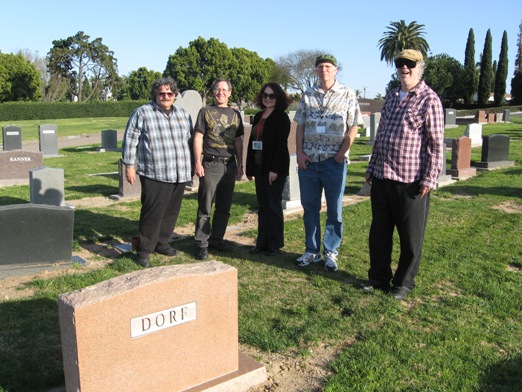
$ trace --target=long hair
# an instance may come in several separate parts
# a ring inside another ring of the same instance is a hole
[[[277,110],[284,111],[289,107],[292,102],[292,100],[289,96],[278,83],[273,82],[269,82],[262,86],[262,87],[257,94],[254,101],[255,104],[262,109],[266,108],[264,104],[263,105],[262,95],[267,87],[271,88],[276,96],[276,103],[275,107]]]

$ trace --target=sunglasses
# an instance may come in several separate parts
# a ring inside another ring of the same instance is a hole
[[[276,99],[276,95],[272,93],[272,94],[263,93],[262,96],[263,99],[268,99],[272,100]]]
[[[404,65],[406,65],[406,67],[411,69],[416,67],[417,62],[412,60],[401,58],[395,60],[395,64],[396,68],[403,68]]]
[[[157,94],[161,97],[166,97],[170,98],[174,96],[174,93],[172,92],[160,92]]]

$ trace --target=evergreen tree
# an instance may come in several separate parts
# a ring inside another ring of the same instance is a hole
[[[478,90],[478,105],[482,107],[487,105],[489,99],[492,91],[492,86],[493,82],[492,77],[492,38],[490,29],[488,29],[485,40],[485,42],[481,60],[479,81]]]
[[[506,89],[506,81],[508,70],[508,42],[507,33],[508,32],[504,31],[502,39],[500,55],[499,56],[499,60],[495,76],[494,101],[496,106],[501,106],[504,104]]]
[[[463,90],[464,101],[467,106],[473,103],[474,94],[476,93],[477,80],[476,76],[475,59],[475,43],[474,32],[472,28],[469,30],[468,39],[466,45],[465,53],[464,68],[464,77]]]
[[[512,103],[514,104],[518,104],[522,103],[522,41],[522,22],[519,26],[518,44],[517,53],[515,61],[515,68],[514,75],[511,81],[511,85]]]

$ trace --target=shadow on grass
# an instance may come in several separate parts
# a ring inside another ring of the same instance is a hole
[[[0,205],[3,206],[15,204],[25,204],[29,203],[29,201],[21,198],[17,198],[6,196],[2,196],[4,197],[0,197]]]
[[[503,361],[491,366],[487,367],[482,375],[480,382],[479,392],[509,392],[519,390],[522,383],[522,357],[519,356],[509,360]]]
[[[2,322],[0,326],[0,389],[12,391],[28,391],[47,390],[51,386],[57,386],[62,385],[64,381],[62,356],[57,301],[45,298],[34,299],[0,303],[0,318]]]
[[[75,213],[74,239],[80,242],[97,241],[104,241],[118,237],[129,238],[137,233],[137,222],[132,219],[110,215],[98,212],[94,212],[89,210],[76,210]]]
[[[283,250],[281,250],[278,254],[271,256],[266,255],[262,252],[254,254],[248,253],[254,245],[252,244],[246,245],[226,240],[233,247],[231,251],[225,252],[209,249],[209,260],[216,259],[225,263],[230,263],[239,268],[244,261],[247,260],[254,263],[258,263],[294,272],[298,271],[310,277],[319,275],[333,280],[359,288],[361,284],[365,282],[342,270],[342,264],[337,272],[329,272],[324,269],[324,262],[317,263],[306,267],[298,267],[296,259],[302,254]],[[175,247],[180,250],[195,258],[197,250],[193,236],[189,236],[175,243]]]
[[[100,184],[92,184],[94,185],[78,186],[74,186],[66,187],[66,191],[71,192],[81,193],[87,197],[91,196],[92,197],[108,197],[119,193],[118,187]],[[105,176],[110,178],[110,175]]]

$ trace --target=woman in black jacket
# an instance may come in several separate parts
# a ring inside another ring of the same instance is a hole
[[[255,104],[263,110],[256,114],[253,121],[251,133],[247,151],[246,176],[250,181],[254,176],[257,200],[259,206],[258,215],[258,234],[255,247],[250,250],[251,254],[263,252],[268,255],[276,255],[284,245],[284,219],[282,205],[282,195],[289,171],[289,163],[288,138],[290,131],[290,120],[285,111],[291,103],[291,99],[278,83],[267,83],[261,88],[256,97]]]

